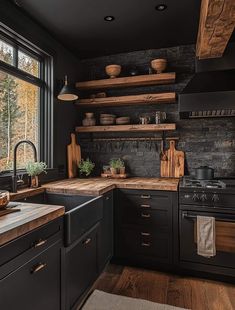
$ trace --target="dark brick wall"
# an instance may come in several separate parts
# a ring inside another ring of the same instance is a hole
[[[215,119],[183,120],[179,120],[177,103],[175,104],[166,104],[134,107],[120,107],[94,108],[89,110],[95,112],[97,120],[100,112],[112,113],[121,116],[129,115],[133,123],[138,123],[138,116],[143,113],[149,113],[153,115],[156,110],[161,110],[167,112],[169,122],[174,121],[177,123],[177,131],[166,133],[172,136],[179,136],[180,139],[177,148],[185,151],[186,155],[186,169],[187,173],[193,173],[193,168],[203,165],[209,165],[215,168],[217,176],[231,176],[235,175],[235,118]],[[180,92],[193,74],[195,69],[194,67],[195,47],[193,45],[154,50],[143,51],[113,55],[91,59],[82,60],[82,68],[83,80],[106,78],[104,67],[109,64],[115,63],[123,66],[122,75],[129,75],[128,71],[131,65],[137,66],[140,74],[148,73],[149,64],[152,59],[162,57],[168,59],[168,66],[167,71],[175,71],[177,74],[177,80],[175,84],[171,85],[117,89],[106,91],[109,96],[147,93],[151,92],[170,91]],[[89,136],[83,134],[80,137],[83,157],[89,157],[96,162],[96,174],[100,173],[103,165],[108,163],[111,158],[116,157],[122,157],[125,161],[129,171],[132,175],[139,176],[159,176],[160,168],[159,154],[160,142],[135,142],[120,141],[114,142],[97,142],[88,140]],[[94,134],[92,138],[103,137],[141,137],[145,136],[150,137],[160,137],[159,133],[150,133],[146,134],[140,133],[108,133],[104,134]],[[84,116],[84,112],[88,112],[88,110],[80,108],[79,111],[80,117],[79,124]],[[83,93],[81,96],[87,97],[90,93]]]

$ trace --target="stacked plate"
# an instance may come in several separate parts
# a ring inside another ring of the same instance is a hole
[[[117,125],[121,125],[130,124],[130,117],[119,117],[117,118],[116,119],[116,123]]]
[[[111,125],[115,124],[116,115],[110,114],[100,114],[100,124],[103,125]]]

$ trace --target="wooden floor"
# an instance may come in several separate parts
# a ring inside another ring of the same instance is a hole
[[[125,267],[114,265],[109,265],[95,284],[95,288],[107,292],[130,297],[146,299],[155,302],[172,305],[189,309],[198,310],[230,310],[235,309],[235,285],[195,278],[187,277],[181,277],[164,273],[129,267]]]

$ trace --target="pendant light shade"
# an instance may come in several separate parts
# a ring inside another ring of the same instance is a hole
[[[68,85],[68,83],[67,76],[65,76],[65,83],[59,94],[57,98],[60,100],[65,101],[74,101],[78,99],[78,97],[76,93],[76,91],[72,86]]]

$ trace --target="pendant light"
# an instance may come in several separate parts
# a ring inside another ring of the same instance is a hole
[[[57,98],[60,100],[65,101],[74,101],[78,99],[78,97],[76,93],[76,91],[72,86],[68,85],[68,80],[66,75],[65,77],[65,81],[64,85],[59,94]]]

